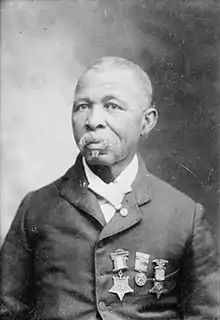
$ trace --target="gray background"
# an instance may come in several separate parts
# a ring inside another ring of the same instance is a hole
[[[204,205],[207,210],[207,215],[216,236],[217,232],[219,205],[219,161],[218,157],[220,120],[219,115],[219,100],[220,12],[219,1],[209,0],[182,1],[178,0],[120,0],[30,1],[1,1],[1,124],[2,144],[1,205],[1,234],[3,240],[20,201],[28,191],[38,188],[62,175],[74,161],[77,151],[73,141],[70,120],[74,89],[77,78],[88,63],[93,59],[103,55],[119,55],[139,63],[150,75],[154,88],[154,100],[159,112],[159,123],[141,149],[148,168],[153,172]]]

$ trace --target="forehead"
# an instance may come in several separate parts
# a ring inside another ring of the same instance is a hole
[[[101,68],[97,69],[91,69],[86,72],[79,80],[76,91],[76,95],[80,95],[86,92],[97,92],[102,93],[107,92],[111,92],[127,94],[135,94],[140,93],[140,87],[138,82],[134,74],[131,70],[123,68],[109,68],[107,69]]]

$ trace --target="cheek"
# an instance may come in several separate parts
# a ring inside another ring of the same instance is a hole
[[[75,138],[77,137],[81,137],[79,136],[82,135],[85,125],[86,121],[86,117],[81,115],[73,115],[72,118],[72,125],[73,131]]]
[[[138,117],[135,119],[131,119],[129,126],[128,124],[129,131],[128,131],[131,137],[133,137],[134,140],[139,140],[142,130],[142,117]]]
[[[139,140],[141,132],[141,122],[137,120],[138,121],[134,121],[134,119],[127,119],[126,121],[122,119],[122,121],[118,121],[120,119],[117,119],[117,121],[111,123],[109,121],[109,126],[113,133],[118,136],[119,140],[124,144],[131,144],[136,142]]]

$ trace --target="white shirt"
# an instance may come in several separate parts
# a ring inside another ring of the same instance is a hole
[[[138,159],[136,154],[131,162],[117,178],[112,182],[108,184],[106,183],[96,175],[92,171],[88,166],[84,158],[83,157],[83,162],[85,173],[89,183],[88,187],[99,196],[98,200],[102,211],[106,221],[108,223],[110,219],[114,216],[115,212],[121,207],[121,203],[124,197],[124,195],[132,191],[131,186],[136,176],[138,169]]]

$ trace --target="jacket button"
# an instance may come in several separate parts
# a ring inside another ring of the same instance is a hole
[[[104,301],[100,301],[98,305],[100,310],[100,311],[104,311],[106,309],[106,305]]]
[[[122,217],[126,217],[128,215],[128,211],[127,208],[121,208],[120,213]]]

